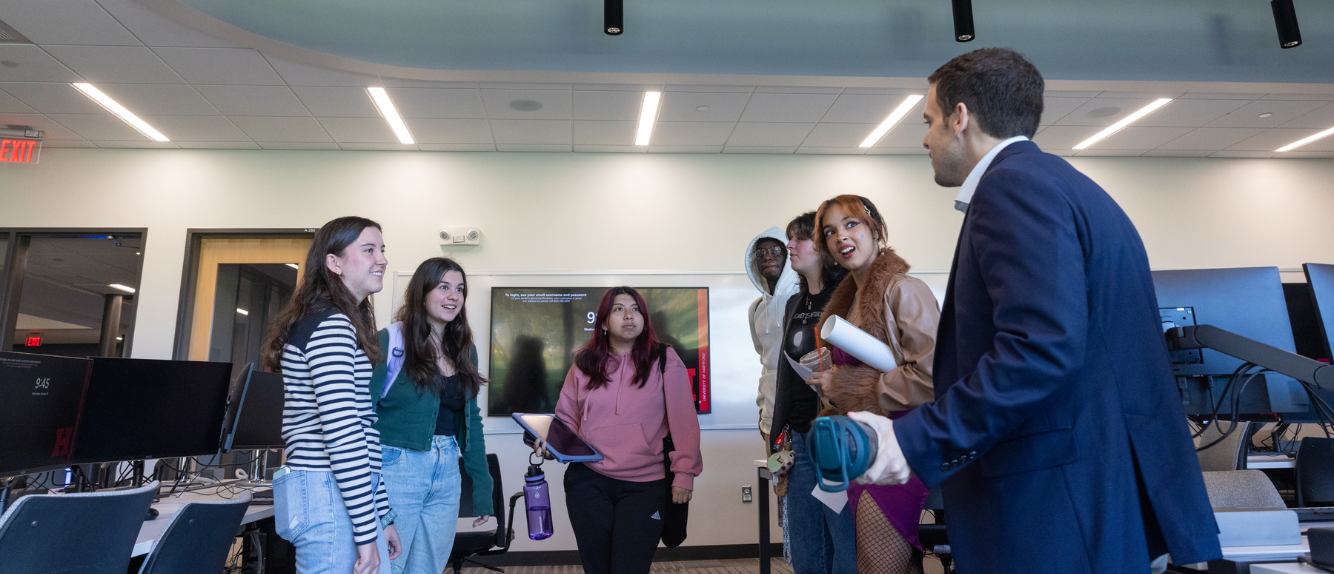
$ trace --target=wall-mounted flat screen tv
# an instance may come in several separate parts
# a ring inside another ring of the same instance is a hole
[[[597,307],[609,287],[493,287],[491,299],[488,408],[488,416],[507,416],[512,413],[553,413],[566,374],[573,364],[575,352],[592,338]],[[645,299],[649,318],[659,340],[672,346],[685,364],[690,376],[697,412],[710,413],[708,321],[708,288],[643,288],[635,287]]]

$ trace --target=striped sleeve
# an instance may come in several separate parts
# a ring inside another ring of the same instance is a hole
[[[358,545],[370,544],[376,541],[376,495],[371,488],[372,466],[368,439],[359,410],[357,382],[357,341],[354,328],[344,314],[335,314],[324,320],[312,334],[303,350],[310,372],[324,449],[329,458],[329,465],[353,526],[354,543]],[[387,494],[382,508],[388,509]]]

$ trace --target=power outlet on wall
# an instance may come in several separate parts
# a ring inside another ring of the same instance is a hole
[[[752,502],[752,486],[742,486],[742,503],[748,503]]]

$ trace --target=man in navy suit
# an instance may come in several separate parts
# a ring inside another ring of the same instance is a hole
[[[930,75],[925,116],[930,131],[925,139],[938,185],[963,188],[955,205],[966,212],[944,302],[935,357],[935,399],[893,422],[859,412],[854,418],[869,422],[881,436],[877,462],[860,481],[899,484],[913,472],[929,486],[942,485],[952,549],[961,572],[1083,573],[1118,574],[1162,571],[1168,553],[1176,565],[1221,558],[1216,526],[1172,374],[1145,249],[1129,218],[1103,189],[1060,158],[1045,153],[1027,139],[1035,134],[1043,106],[1043,81],[1037,70],[1016,51],[991,48],[959,56]]]

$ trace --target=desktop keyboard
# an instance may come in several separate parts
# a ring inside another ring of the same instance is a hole
[[[1310,507],[1308,508],[1296,508],[1290,509],[1297,513],[1299,522],[1334,522],[1334,507]]]
[[[271,488],[264,488],[251,491],[251,499],[250,504],[267,505],[273,505],[273,492]]]

